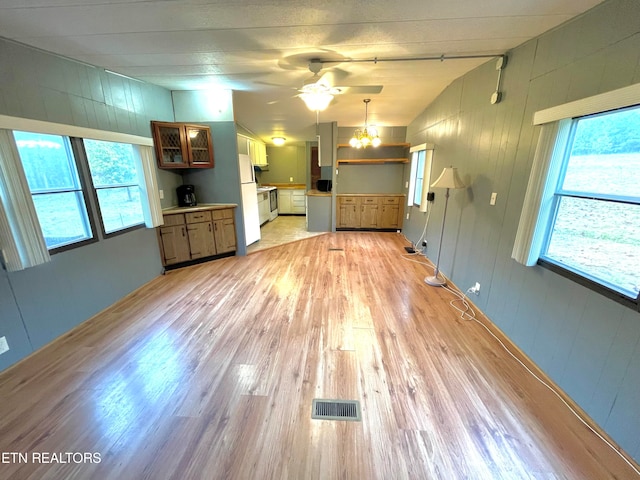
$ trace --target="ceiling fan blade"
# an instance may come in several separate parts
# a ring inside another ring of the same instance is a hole
[[[380,94],[384,86],[380,85],[366,85],[362,86],[339,86],[335,88],[340,89],[342,94]]]

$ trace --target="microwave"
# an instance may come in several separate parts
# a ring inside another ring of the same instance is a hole
[[[317,190],[321,192],[330,192],[332,189],[332,180],[325,180],[321,179],[317,181]]]

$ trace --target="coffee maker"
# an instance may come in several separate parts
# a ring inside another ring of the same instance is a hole
[[[197,204],[195,193],[193,185],[182,185],[178,186],[176,190],[178,199],[178,203],[180,207],[189,207],[196,206]]]

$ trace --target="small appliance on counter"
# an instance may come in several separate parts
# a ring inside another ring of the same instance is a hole
[[[178,186],[176,190],[178,199],[178,203],[180,207],[190,207],[197,206],[197,203],[195,194],[195,190],[193,185],[182,185]]]
[[[317,190],[321,192],[331,192],[332,188],[332,180],[329,180],[321,179],[317,181]]]

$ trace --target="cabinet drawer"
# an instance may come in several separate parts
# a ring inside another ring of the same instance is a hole
[[[363,197],[361,201],[363,203],[361,204],[368,205],[377,204],[378,202],[378,198],[376,197]]]
[[[342,204],[350,204],[354,205],[357,204],[357,198],[355,197],[339,197],[339,202]]]
[[[171,215],[165,215],[163,216],[164,222],[164,226],[170,226],[181,225],[185,224],[185,218],[183,214],[175,214]]]
[[[214,220],[230,219],[234,218],[233,211],[233,209],[222,209],[220,210],[214,210],[212,211],[212,215]]]
[[[191,212],[185,214],[187,224],[188,223],[197,223],[202,222],[211,221],[211,211],[202,211],[200,212]]]
[[[383,197],[382,200],[382,204],[387,205],[398,205],[400,202],[400,197]]]

